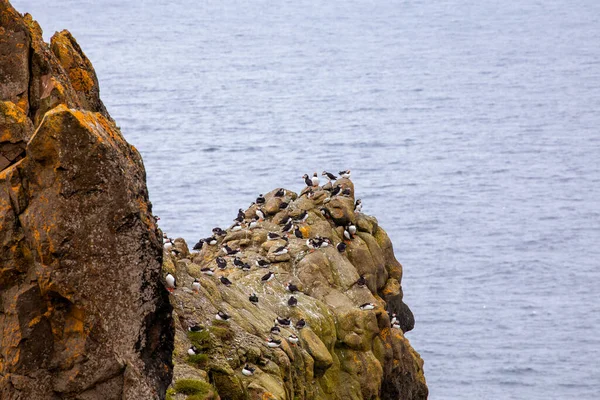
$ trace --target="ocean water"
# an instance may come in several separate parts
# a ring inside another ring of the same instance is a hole
[[[416,328],[407,335],[424,359],[431,399],[600,399],[600,136],[600,3],[596,0],[524,0],[506,3],[486,0],[395,1],[379,2],[354,1],[238,1],[64,0],[60,1],[12,0],[16,8],[33,14],[49,38],[54,31],[69,28],[93,63],[100,79],[101,97],[128,140],[138,148],[144,157],[151,199],[164,231],[192,242],[209,234],[212,226],[225,226],[259,194],[281,186],[300,191],[303,173],[352,169],[358,197],[364,199],[363,211],[376,216],[393,241],[396,254],[404,266],[404,297],[416,316]]]

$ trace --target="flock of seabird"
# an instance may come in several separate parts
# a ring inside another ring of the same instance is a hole
[[[245,211],[240,208],[232,226],[227,231],[217,227],[212,230],[212,236],[199,240],[192,249],[199,252],[204,246],[216,246],[228,231],[233,232],[245,229],[255,229],[265,218],[265,213],[261,207],[267,202],[263,194],[259,194],[255,202],[250,206],[257,205],[253,219],[247,220]],[[280,221],[281,232],[268,232],[267,240],[283,240],[285,244],[277,247],[270,253],[276,256],[285,255],[288,251],[287,246],[291,235],[299,239],[305,239],[300,224],[306,222],[308,215],[308,211],[304,211],[294,219],[289,216]],[[241,260],[242,249],[232,249],[224,243],[219,251],[223,253],[215,258],[218,270],[226,270],[230,260],[235,268],[247,271],[252,270],[252,265]],[[293,323],[291,319],[278,317],[274,321],[274,325],[270,330],[270,336],[266,341],[266,345],[271,348],[279,348],[282,341],[273,337],[280,335],[280,327],[292,328]],[[334,186],[332,182],[339,177],[329,172],[323,171],[322,176],[326,178],[330,184],[330,198],[334,196],[351,196],[351,190],[340,185]],[[330,239],[316,236],[311,238],[307,238],[305,243],[310,253],[334,245]],[[313,189],[319,187],[319,177],[315,172],[311,178],[307,173],[302,177],[307,187],[301,196],[306,195],[310,200],[314,195]],[[296,307],[299,299],[293,295],[300,292],[297,286],[291,282],[287,282],[285,288],[291,295],[288,299],[287,303],[289,307]],[[352,241],[357,232],[357,227],[349,222],[344,228],[343,236],[345,241]],[[174,240],[168,237],[166,233],[162,235],[165,250],[177,253]],[[175,277],[170,273],[165,278],[167,289],[172,293],[177,286]],[[261,283],[266,284],[275,278],[275,273],[270,270],[261,277]],[[255,261],[256,267],[268,269],[271,263],[267,260],[260,258]],[[216,320],[228,322],[232,317],[220,310],[215,316]],[[246,364],[242,370],[242,375],[251,376],[256,369]],[[228,287],[233,284],[227,277],[222,275],[217,278],[224,286]],[[201,273],[210,276],[214,276],[216,268],[203,267]],[[367,281],[362,274],[355,284],[361,288],[367,287]],[[390,314],[391,326],[399,329],[400,325],[395,314]],[[365,303],[358,307],[366,311],[375,309],[376,305],[372,303]],[[259,298],[254,292],[249,295],[248,300],[256,306],[259,302]],[[294,325],[298,331],[305,327],[307,322],[303,319],[299,319]],[[287,339],[293,346],[299,342],[298,335],[290,334]],[[201,290],[200,283],[196,277],[192,285],[192,290],[197,293]],[[347,244],[343,241],[334,246],[342,254],[346,249]],[[350,179],[351,170],[339,171],[340,178]],[[357,198],[354,208],[355,212],[362,212],[362,201]],[[287,191],[281,187],[273,196],[282,198],[286,195]],[[188,329],[192,332],[197,332],[203,330],[201,326],[193,324]],[[198,354],[198,350],[193,345],[188,351],[189,356]],[[328,210],[324,207],[319,210],[326,218],[331,219]],[[281,201],[280,209],[285,209],[289,206],[289,202]]]

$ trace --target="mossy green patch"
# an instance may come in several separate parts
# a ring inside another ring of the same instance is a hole
[[[234,335],[234,333],[227,327],[211,326],[209,329],[212,334],[223,341],[229,341],[233,339]]]
[[[180,393],[190,395],[204,396],[211,391],[211,385],[206,382],[198,380],[190,379],[181,379],[176,381],[174,387],[177,393]]]
[[[165,400],[174,400],[174,396],[176,393],[175,389],[173,388],[169,388],[166,393]]]
[[[188,356],[187,362],[192,365],[197,366],[201,366],[205,365],[209,358],[207,354],[195,354],[197,355],[192,355]]]
[[[187,335],[192,344],[199,349],[206,349],[210,347],[210,332],[206,330],[201,332],[188,332]]]

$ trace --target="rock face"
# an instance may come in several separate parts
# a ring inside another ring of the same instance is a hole
[[[176,276],[178,284],[170,298],[174,308],[176,331],[174,359],[174,382],[167,395],[171,399],[184,399],[192,392],[195,398],[307,400],[311,399],[427,399],[428,391],[423,373],[423,361],[403,334],[415,326],[411,310],[402,301],[402,267],[395,257],[390,240],[375,218],[354,211],[354,195],[352,181],[340,178],[335,184],[351,189],[346,196],[333,196],[322,188],[313,188],[309,198],[307,189],[299,196],[288,190],[283,198],[274,197],[275,190],[265,196],[265,219],[250,229],[249,222],[258,207],[254,204],[244,213],[247,219],[242,229],[219,236],[217,245],[204,244],[199,252],[190,253],[183,239],[176,239],[173,247],[165,251],[163,270]],[[286,239],[268,240],[268,232],[282,233],[282,222],[288,216],[298,220],[306,210],[307,220],[295,222],[302,239],[293,233]],[[292,319],[292,327],[281,326],[279,336],[269,332],[277,317]],[[331,245],[314,249],[308,247],[307,238],[329,238]],[[291,294],[286,288],[288,281],[298,286],[297,307],[287,305]],[[345,224],[353,224],[358,229],[351,239],[344,238]],[[196,382],[203,390],[186,392],[181,382]],[[226,256],[222,248],[224,244],[241,251],[237,256]],[[234,266],[234,257],[251,266],[248,272]],[[246,364],[255,369],[253,376],[245,376],[241,371]],[[215,317],[219,310],[232,317],[225,323]],[[260,280],[268,271],[275,272],[275,278],[265,283]],[[269,337],[281,341],[280,347],[268,347]],[[284,244],[289,251],[279,256],[273,251]],[[359,305],[373,302],[374,310],[360,310]],[[267,260],[271,263],[265,268],[257,267],[256,260]],[[217,256],[228,261],[224,269],[218,268]],[[400,325],[392,328],[390,318],[394,313]],[[253,292],[260,298],[256,305],[248,300]],[[296,345],[288,340],[292,333],[300,338]],[[219,279],[226,276],[233,284],[227,287]],[[192,289],[194,278],[200,282],[198,293]],[[342,253],[336,247],[342,241],[348,246]],[[294,326],[301,318],[307,322],[304,328]],[[361,287],[358,282],[362,274],[367,284]],[[280,210],[281,202],[290,203],[286,209]],[[212,276],[206,274],[206,267],[214,271]],[[197,354],[187,354],[193,345]],[[192,326],[199,332],[190,332]]]
[[[139,152],[125,141],[100,100],[97,78],[91,64],[68,31],[55,34],[49,45],[43,42],[41,29],[29,15],[22,16],[5,0],[0,0],[0,358],[0,399],[162,399],[172,376],[173,329],[167,291],[161,282],[162,242],[151,209],[145,182],[145,172]]]

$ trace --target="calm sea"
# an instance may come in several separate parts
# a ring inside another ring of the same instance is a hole
[[[143,153],[151,198],[164,230],[191,242],[208,235],[212,226],[225,226],[259,194],[281,186],[300,191],[304,173],[350,169],[365,212],[376,216],[392,238],[398,259],[403,263],[405,300],[416,314],[417,325],[407,336],[423,357],[432,399],[600,399],[600,32],[600,2],[596,0],[548,0],[492,1],[488,0],[392,1],[276,1],[12,0],[19,11],[32,13],[49,37],[54,31],[69,28],[93,63],[100,78],[102,99],[128,139]]]

